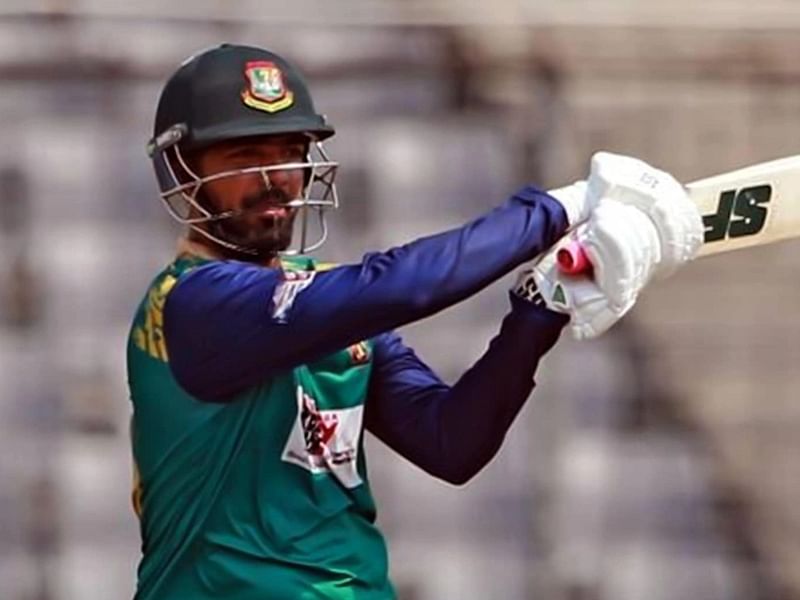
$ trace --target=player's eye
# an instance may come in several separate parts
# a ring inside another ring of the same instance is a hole
[[[283,156],[285,162],[305,162],[305,149],[300,146],[295,147],[287,148]]]
[[[292,162],[305,162],[306,158],[306,151],[303,145],[284,147],[276,151],[270,151],[266,152],[256,148],[244,147],[232,149],[225,154],[225,158],[228,163],[238,168],[275,165]]]
[[[246,148],[242,149],[238,149],[229,152],[225,155],[225,159],[238,165],[249,165],[251,164],[255,165],[259,163],[261,158],[258,152]]]

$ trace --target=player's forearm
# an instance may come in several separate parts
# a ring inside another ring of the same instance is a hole
[[[365,302],[398,309],[391,321],[409,321],[427,315],[464,299],[550,247],[566,229],[567,223],[563,207],[546,194],[532,187],[526,187],[513,196],[507,203],[462,227],[421,239],[385,252],[368,255],[357,270],[348,274],[353,277],[352,286]],[[392,322],[378,331],[384,331],[403,323]]]
[[[429,316],[474,294],[529,259],[539,254],[557,240],[566,227],[563,209],[547,195],[527,187],[522,194],[514,197],[505,205],[463,227],[421,239],[385,252],[367,255],[361,264],[343,267],[319,274],[313,284],[297,296],[284,335],[294,326],[304,332],[293,347],[300,355],[284,354],[285,359],[292,362],[308,359],[308,352],[328,352]]]
[[[540,361],[556,342],[567,319],[542,308],[532,308],[521,305],[505,319],[500,334],[492,341],[488,350],[474,366],[462,376],[455,385],[442,411],[442,431],[448,434],[443,446],[452,458],[449,470],[456,483],[465,482],[479,472],[496,454],[514,420],[535,386],[534,377]]]
[[[387,251],[366,256],[362,263],[321,272],[297,294],[281,295],[279,271],[236,263],[220,263],[184,277],[168,296],[165,309],[165,329],[173,371],[187,390],[200,397],[219,400],[264,380],[269,374],[308,362],[353,343],[425,317],[466,298],[553,244],[566,230],[566,216],[560,204],[534,188],[524,188],[503,206],[462,227]]]
[[[383,395],[376,389],[367,406],[368,426],[372,432],[405,457],[434,476],[455,484],[463,484],[480,471],[495,455],[513,421],[534,387],[534,376],[540,360],[556,341],[566,321],[564,316],[513,299],[517,306],[504,320],[500,333],[494,338],[485,354],[451,388],[432,379],[433,374],[420,363],[416,372],[410,363],[417,358],[412,354],[406,358],[401,377],[396,375],[391,383],[384,383]]]

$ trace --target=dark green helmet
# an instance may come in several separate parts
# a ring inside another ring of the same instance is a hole
[[[201,147],[215,142],[250,136],[307,132],[320,141],[334,135],[334,129],[326,123],[325,117],[316,112],[307,85],[297,69],[280,56],[269,51],[253,47],[224,44],[194,56],[183,63],[168,81],[161,94],[155,118],[154,139],[178,124],[184,124],[187,130],[182,144],[185,149]]]
[[[183,62],[164,87],[157,106],[153,137],[148,144],[148,152],[153,160],[162,198],[172,216],[224,247],[246,253],[253,251],[225,237],[218,222],[237,215],[214,213],[198,199],[198,193],[209,177],[202,178],[193,172],[184,158],[184,153],[223,141],[264,135],[303,134],[309,142],[309,152],[305,166],[308,174],[304,197],[295,200],[293,206],[302,208],[303,237],[298,251],[311,250],[321,245],[327,235],[323,210],[338,207],[334,181],[337,164],[329,160],[320,143],[336,133],[323,116],[317,113],[305,81],[297,69],[279,55],[256,47],[224,44],[195,55]],[[316,243],[307,244],[305,239],[309,207],[319,214],[321,237]],[[274,165],[259,169],[265,178]]]

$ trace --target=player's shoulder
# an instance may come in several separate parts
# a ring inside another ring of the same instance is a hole
[[[197,257],[186,255],[179,255],[157,273],[150,281],[145,290],[138,312],[147,311],[153,308],[159,309],[163,308],[166,298],[172,291],[182,276],[212,261]]]
[[[209,303],[216,304],[220,299],[247,293],[255,287],[267,286],[271,288],[277,286],[281,289],[287,286],[292,289],[299,285],[309,285],[317,273],[335,268],[337,264],[302,256],[281,257],[279,269],[237,260],[207,258],[189,254],[184,254],[179,256],[156,276],[148,290],[146,298],[162,306],[166,303],[166,298],[176,294],[182,298],[181,305],[188,301],[192,305]]]
[[[186,257],[178,257],[166,266],[150,281],[133,317],[129,336],[130,346],[144,352],[153,358],[167,362],[167,353],[163,335],[164,311],[167,299],[176,286],[182,274],[197,266],[198,261],[191,260]]]
[[[187,255],[179,255],[158,273],[152,281],[148,289],[147,296],[150,297],[155,294],[163,298],[173,289],[180,278],[184,275],[213,261],[199,257]]]

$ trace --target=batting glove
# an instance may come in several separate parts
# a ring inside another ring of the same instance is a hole
[[[663,278],[672,273],[681,265],[692,259],[698,252],[703,242],[704,225],[697,207],[690,199],[684,187],[671,175],[635,158],[599,151],[592,158],[590,175],[587,181],[587,197],[611,200],[637,208],[647,215],[655,226],[659,237],[661,258],[657,266],[656,275]]]
[[[631,309],[645,285],[649,282],[661,260],[661,244],[655,225],[645,213],[633,206],[605,200],[599,203],[588,222],[580,226],[522,272],[512,292],[528,301],[545,306],[551,310],[569,315],[572,335],[577,339],[594,338],[605,332]],[[577,242],[582,246],[593,266],[593,271],[578,275],[568,275],[558,267],[556,256],[559,249],[570,242]]]

